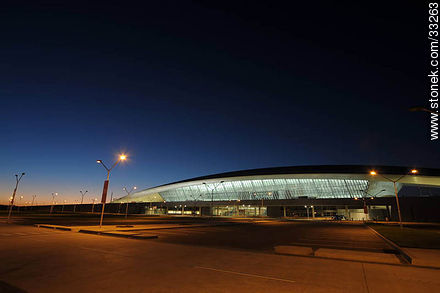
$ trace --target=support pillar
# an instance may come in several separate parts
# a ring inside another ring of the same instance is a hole
[[[283,217],[286,218],[286,208],[287,207],[283,206]]]
[[[315,219],[315,215],[314,206],[310,207],[312,208],[312,219]]]
[[[349,212],[348,207],[349,206],[345,205],[345,214],[347,219],[350,220],[350,216]]]

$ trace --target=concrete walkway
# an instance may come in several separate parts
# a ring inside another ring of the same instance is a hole
[[[20,288],[30,293],[49,292],[242,292],[357,292],[361,293],[390,292],[440,292],[440,271],[410,266],[389,265],[342,261],[320,258],[286,256],[248,251],[162,243],[154,241],[142,241],[77,233],[15,225],[0,225],[0,234],[4,235],[0,243],[0,257],[2,261],[0,268],[0,281],[12,287]]]
[[[431,267],[435,267],[440,269],[440,250],[438,249],[429,249],[409,248],[400,248],[412,258],[412,264],[414,265]]]

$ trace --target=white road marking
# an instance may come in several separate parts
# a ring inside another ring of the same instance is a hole
[[[294,283],[297,281],[286,279],[284,279],[271,277],[259,275],[251,274],[244,273],[231,271],[218,269],[213,268],[196,266],[196,268],[215,271],[226,273],[228,273],[240,275],[251,277],[254,277],[266,279],[280,281]]]

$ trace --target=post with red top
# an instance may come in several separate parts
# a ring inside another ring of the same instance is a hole
[[[104,182],[102,197],[101,202],[102,204],[100,222],[100,228],[102,228],[102,225],[105,207],[106,200],[109,182],[109,178],[111,170],[121,161],[127,160],[126,159],[126,155],[122,154],[120,154],[118,159],[113,165],[111,168],[109,168],[104,164],[102,160],[97,160],[97,163],[102,165],[107,171],[107,177],[105,181]]]

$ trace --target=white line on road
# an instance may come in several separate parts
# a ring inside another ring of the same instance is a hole
[[[196,266],[196,268],[215,271],[226,273],[228,273],[240,275],[251,277],[254,277],[267,279],[280,281],[294,283],[297,281],[287,279],[275,278],[266,276],[251,274],[244,273],[231,271],[218,269],[213,268]]]

